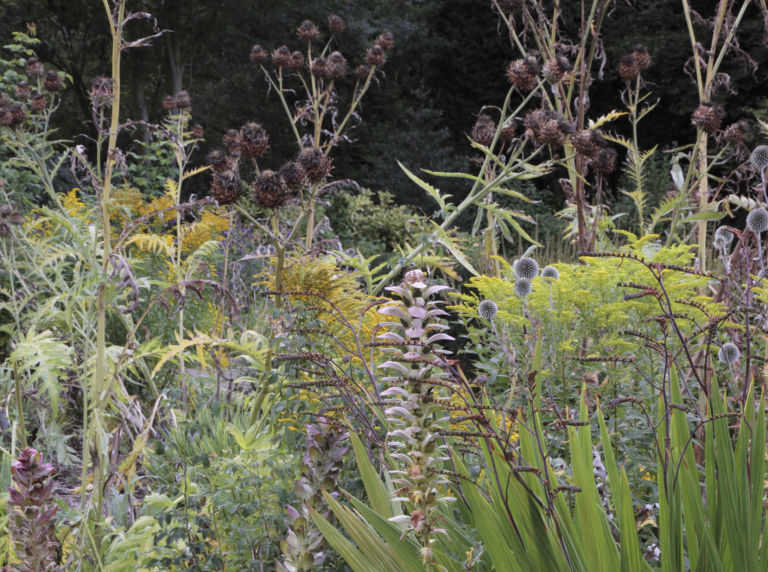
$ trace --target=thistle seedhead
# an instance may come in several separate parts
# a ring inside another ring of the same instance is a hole
[[[294,51],[291,56],[291,62],[289,65],[290,69],[299,70],[306,68],[306,63],[305,58],[303,53],[299,51]]]
[[[210,165],[213,172],[215,173],[223,171],[227,169],[234,169],[235,162],[229,158],[226,154],[219,150],[212,150],[206,157],[206,162]]]
[[[515,261],[513,264],[513,268],[516,278],[522,278],[530,281],[538,276],[539,266],[537,262],[532,258],[524,256]]]
[[[580,155],[588,158],[593,159],[597,156],[604,145],[604,140],[600,131],[593,129],[586,129],[577,132],[571,136],[571,141],[574,148]]]
[[[163,109],[168,110],[172,110],[174,107],[174,100],[173,96],[169,95],[165,95],[162,100],[162,105]]]
[[[386,61],[386,51],[379,44],[375,44],[366,50],[365,60],[368,65],[373,67],[374,66],[379,67],[383,66]]]
[[[347,69],[347,61],[341,53],[337,51],[333,51],[327,58],[326,63],[327,74],[330,79],[337,80],[341,79],[346,75]]]
[[[30,57],[27,61],[25,65],[25,72],[28,77],[36,79],[42,77],[45,72],[43,64],[35,57]]]
[[[752,152],[750,156],[750,162],[757,171],[761,172],[768,168],[768,145],[758,145]]]
[[[471,136],[474,141],[486,146],[490,146],[493,141],[496,131],[496,125],[492,118],[486,114],[481,114],[477,119],[472,129]]]
[[[345,22],[339,15],[335,14],[330,14],[328,17],[328,27],[332,34],[338,35],[342,33],[346,30],[346,26]]]
[[[616,150],[610,147],[602,147],[598,153],[596,158],[592,160],[592,165],[596,172],[603,175],[609,174],[615,171],[618,163],[618,154]]]
[[[749,123],[745,120],[740,120],[726,127],[724,134],[724,137],[727,142],[734,145],[742,145],[745,136],[749,131]],[[768,153],[766,157],[768,160]]]
[[[542,271],[541,276],[546,279],[553,280],[559,280],[559,271],[555,267],[551,266],[546,266]]]
[[[240,132],[241,152],[248,158],[255,159],[265,154],[269,147],[269,137],[265,129],[259,123],[253,122],[248,122],[241,128]]]
[[[730,342],[725,342],[721,347],[718,352],[718,360],[722,363],[728,364],[729,365],[735,363],[739,359],[740,355],[740,350],[734,343]]]
[[[10,236],[12,231],[12,227],[22,224],[24,219],[22,215],[10,204],[6,203],[0,205],[0,238],[2,238]]]
[[[264,170],[253,183],[253,195],[255,202],[264,207],[275,209],[281,207],[291,198],[291,194],[282,176],[270,170]]]
[[[297,162],[292,161],[285,164],[278,171],[279,175],[282,176],[285,181],[288,188],[293,191],[297,191],[303,188],[307,181],[306,173],[303,167]]]
[[[509,118],[504,124],[501,129],[499,136],[501,141],[509,141],[513,140],[516,133],[517,124],[514,118]]]
[[[640,73],[640,68],[632,52],[622,56],[619,63],[618,70],[620,77],[628,81],[632,81],[636,79]]]
[[[235,129],[230,129],[222,136],[222,143],[227,149],[230,155],[238,158],[241,152],[242,140],[242,135],[240,131]]]
[[[326,58],[322,57],[317,57],[313,59],[310,65],[310,70],[311,74],[317,78],[324,78],[328,77],[328,74]]]
[[[494,319],[498,312],[498,306],[494,301],[490,300],[482,300],[478,306],[478,315],[482,318],[490,321]]]
[[[647,69],[651,66],[652,62],[650,55],[646,47],[641,44],[637,44],[633,49],[632,55],[633,55],[636,64],[640,71],[643,71]]]
[[[330,174],[332,166],[330,158],[325,155],[321,149],[314,147],[309,148],[304,148],[299,154],[297,161],[305,171],[307,179],[312,183],[318,183],[324,180]]]
[[[90,97],[93,105],[98,107],[107,104],[111,102],[114,96],[114,79],[99,75],[93,79],[90,93]],[[173,99],[170,99],[169,103],[170,105],[169,109],[173,107]]]
[[[297,35],[298,39],[302,41],[311,42],[315,41],[319,37],[319,32],[318,27],[312,22],[308,20],[304,20],[300,25],[297,30]]]
[[[27,115],[23,107],[16,103],[6,103],[0,107],[0,127],[8,127],[14,129],[23,123],[26,119]]]
[[[760,234],[768,229],[768,211],[764,208],[760,207],[751,211],[748,215],[746,220],[747,226],[750,230],[756,234]]]
[[[15,92],[16,99],[21,100],[25,100],[29,98],[31,94],[31,87],[27,81],[22,80],[18,83],[16,87]]]
[[[32,100],[29,108],[33,111],[41,111],[45,109],[47,105],[46,98],[44,94],[34,90],[31,97]]]
[[[555,147],[559,147],[563,145],[567,136],[573,132],[574,128],[572,123],[568,121],[560,114],[554,111],[546,109],[539,109],[531,112],[524,118],[524,123],[526,127],[526,137],[530,138],[540,145],[549,145]]]
[[[191,98],[189,94],[186,90],[183,90],[174,95],[174,108],[181,110],[185,110],[191,108]]]
[[[48,92],[53,93],[58,92],[62,90],[63,86],[62,78],[58,72],[51,70],[45,72],[43,80],[43,89]]]
[[[530,55],[523,58],[512,61],[508,66],[506,72],[507,79],[519,90],[523,92],[528,92],[534,89],[538,84],[538,79],[537,75],[539,70],[537,60],[534,56]]]
[[[558,54],[555,58],[547,61],[543,68],[543,74],[545,79],[551,84],[556,84],[560,82],[566,74],[572,71],[572,65],[566,57]]]
[[[376,42],[384,51],[391,51],[395,44],[394,35],[389,31],[385,31],[378,36]]]
[[[693,112],[691,120],[694,125],[699,128],[710,134],[716,132],[720,127],[725,114],[722,107],[709,103],[704,103]]]
[[[371,67],[367,65],[358,65],[355,70],[355,74],[358,79],[363,80],[367,79],[367,78],[370,73]]]
[[[532,293],[532,284],[530,280],[523,278],[518,278],[514,284],[514,291],[517,296],[521,298],[525,298]]]
[[[249,56],[252,63],[256,65],[260,65],[266,62],[268,58],[268,55],[265,49],[259,44],[254,44],[251,49]]]
[[[292,59],[291,60],[292,52],[287,46],[283,45],[273,51],[271,55],[274,64],[279,67],[287,67],[291,65]]]
[[[228,169],[213,173],[214,174],[209,192],[210,196],[220,205],[225,205],[235,202],[240,198],[242,191],[242,182],[237,173]]]

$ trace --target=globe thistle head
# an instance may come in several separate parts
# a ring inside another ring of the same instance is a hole
[[[191,98],[189,94],[186,90],[182,90],[174,96],[174,107],[177,109],[182,110],[191,108]]]
[[[260,44],[256,44],[252,46],[250,52],[249,57],[252,63],[256,65],[260,65],[266,62],[268,58],[267,52]]]
[[[367,49],[365,56],[365,60],[368,65],[374,67],[372,66],[381,67],[386,61],[386,51],[380,44],[375,44]]]
[[[542,271],[541,276],[546,279],[553,280],[559,280],[560,275],[558,270],[552,266],[546,266]]]
[[[260,205],[267,208],[278,208],[286,203],[290,199],[291,194],[282,176],[270,170],[264,170],[253,183],[253,192],[254,200]]]
[[[748,215],[746,221],[749,229],[756,234],[760,234],[768,229],[768,211],[760,206],[759,208],[752,210]]]
[[[574,148],[580,155],[592,159],[596,158],[604,144],[604,140],[599,130],[585,129],[572,134],[571,141]]]
[[[355,70],[355,75],[358,79],[363,80],[367,79],[367,78],[370,73],[371,67],[367,65],[358,65]]]
[[[643,71],[647,69],[651,66],[652,62],[650,55],[646,47],[641,44],[637,44],[633,49],[632,55],[633,55],[636,64],[640,71]]]
[[[758,145],[752,152],[750,156],[750,161],[752,165],[757,171],[761,172],[768,168],[768,145]]]
[[[537,277],[539,272],[539,264],[531,257],[524,256],[514,261],[513,268],[516,278],[522,278],[530,281]]]
[[[299,51],[294,51],[291,55],[291,61],[289,65],[290,69],[299,70],[306,68],[306,63],[305,58],[303,53]]]
[[[616,150],[611,147],[602,147],[595,158],[592,161],[592,165],[596,172],[602,175],[606,175],[615,171],[618,161],[618,154]]]
[[[346,29],[346,23],[339,15],[335,14],[330,14],[328,17],[328,27],[332,34],[337,35],[343,33]]]
[[[62,90],[63,86],[62,78],[57,71],[49,70],[45,72],[43,80],[43,89],[51,93],[54,93]]]
[[[311,74],[317,78],[324,78],[328,77],[328,72],[326,58],[322,57],[317,57],[312,60],[310,67]]]
[[[538,84],[538,79],[537,75],[539,70],[537,60],[534,56],[530,55],[523,58],[512,61],[508,66],[506,72],[507,79],[521,92],[528,92],[534,89]]]
[[[378,36],[376,42],[383,50],[387,51],[391,51],[394,47],[395,43],[394,35],[389,31],[385,31]]]
[[[304,41],[308,42],[312,42],[316,40],[319,35],[319,31],[317,26],[312,22],[308,20],[304,20],[300,25],[297,30],[297,35],[298,39]]]
[[[283,45],[273,50],[271,56],[272,60],[275,65],[279,67],[287,67],[291,65],[292,61],[292,52],[287,46]]]
[[[330,79],[337,80],[341,79],[346,75],[347,69],[347,60],[340,52],[334,51],[326,58],[326,66],[327,74]]]
[[[211,166],[211,170],[215,173],[230,169],[234,169],[235,162],[226,155],[226,154],[219,150],[212,150],[206,157],[206,162]]]
[[[722,363],[728,364],[729,365],[735,363],[740,357],[740,350],[734,343],[730,342],[726,342],[720,347],[718,354],[718,360]]]
[[[566,74],[572,71],[572,65],[566,57],[558,54],[555,58],[547,61],[543,68],[543,77],[551,84],[556,84],[560,82]]]
[[[725,113],[721,107],[710,103],[704,103],[697,108],[693,113],[691,119],[692,123],[697,127],[710,134],[716,132],[720,127]]]
[[[481,114],[477,119],[471,131],[471,136],[474,141],[483,145],[488,146],[492,143],[496,132],[496,125],[492,118],[486,114]]]
[[[480,317],[489,321],[494,319],[498,312],[498,306],[494,301],[490,300],[484,300],[479,303],[477,310]]]
[[[532,293],[532,284],[530,280],[523,278],[518,278],[514,284],[514,291],[515,295],[521,298],[525,298]]]
[[[728,247],[732,242],[734,238],[734,234],[728,230],[728,227],[718,227],[714,233],[713,246],[718,249],[724,249]]]
[[[27,81],[22,80],[18,83],[16,87],[15,92],[16,99],[21,100],[25,100],[30,97],[31,93],[31,87]]]
[[[726,127],[724,134],[724,137],[727,142],[734,145],[742,145],[745,136],[749,130],[749,123],[745,120],[740,120]],[[768,153],[766,153],[766,165],[768,165]]]
[[[309,147],[302,150],[299,154],[297,161],[304,170],[308,181],[312,183],[317,183],[325,179],[330,173],[332,167],[330,158],[325,155],[321,149],[314,147]]]
[[[636,79],[641,72],[635,57],[631,52],[622,56],[619,63],[618,70],[620,77],[628,81],[631,81]]]
[[[297,162],[292,161],[287,163],[286,163],[279,169],[278,174],[282,176],[285,181],[288,188],[293,191],[298,191],[305,186],[307,179],[306,173],[303,167]]]
[[[26,75],[30,78],[38,78],[42,77],[45,72],[43,64],[35,57],[31,57],[27,59],[25,66],[25,71]]]
[[[242,136],[240,131],[235,129],[230,129],[222,136],[222,142],[232,156],[239,156],[241,152],[242,140]]]
[[[229,204],[238,200],[242,191],[242,182],[237,173],[230,169],[226,169],[215,173],[214,174],[211,187],[209,191],[210,196],[216,200],[219,205]]]
[[[250,122],[243,125],[240,131],[241,150],[244,155],[252,159],[262,156],[269,149],[269,137],[265,129],[259,124],[255,122]]]

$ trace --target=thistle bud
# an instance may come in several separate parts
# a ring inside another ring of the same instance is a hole
[[[61,77],[58,72],[51,70],[45,72],[43,83],[43,88],[47,91],[53,93],[57,92],[62,90],[63,84]]]
[[[338,35],[342,33],[346,30],[346,25],[343,19],[339,15],[335,14],[328,15],[328,27],[332,34]]]
[[[515,281],[513,289],[516,295],[521,298],[525,298],[532,293],[532,284],[530,280],[523,278],[519,278]]]
[[[254,200],[263,207],[270,208],[278,208],[286,203],[290,198],[290,192],[284,179],[278,174],[270,170],[265,170],[261,174],[253,183],[254,195]]]
[[[523,92],[528,92],[534,89],[538,84],[538,64],[535,56],[528,56],[524,58],[512,61],[508,66],[506,71],[506,75],[509,81],[519,90]]]
[[[751,211],[748,215],[746,220],[747,226],[751,231],[758,235],[768,230],[768,212],[762,206]]]
[[[376,42],[383,50],[387,51],[391,51],[395,44],[394,35],[389,31],[385,31],[378,36]]]
[[[629,81],[635,80],[640,74],[640,69],[634,55],[631,53],[621,57],[618,68],[618,72],[621,77],[626,80]]]
[[[490,321],[494,319],[498,312],[498,306],[494,301],[490,300],[483,300],[478,306],[478,315],[482,318]]]
[[[240,131],[241,152],[247,157],[254,159],[263,155],[269,149],[269,137],[266,131],[260,124],[253,122],[249,122],[242,127]]]
[[[730,365],[738,360],[740,356],[740,350],[734,343],[730,342],[725,342],[719,350],[718,355],[718,360],[723,363]]]
[[[267,61],[268,55],[266,51],[262,46],[257,44],[252,46],[249,56],[252,63],[256,65],[260,65]]]
[[[273,51],[271,55],[273,63],[279,67],[287,67],[291,65],[292,61],[292,52],[287,46],[283,45]]]
[[[25,67],[25,71],[26,75],[30,78],[38,78],[42,77],[45,71],[42,63],[36,57],[32,57],[27,60]]]
[[[761,172],[768,168],[768,146],[764,145],[758,145],[752,152],[750,156],[750,161],[752,165],[757,171]]]
[[[691,120],[695,126],[710,134],[716,132],[720,127],[725,114],[723,109],[719,106],[708,103],[704,103],[693,112]]]
[[[222,171],[214,173],[212,184],[209,192],[210,196],[216,200],[219,205],[223,205],[233,203],[239,199],[242,191],[242,182],[238,175],[232,170],[227,169]]]
[[[341,79],[345,76],[347,69],[347,61],[341,53],[337,51],[333,51],[327,58],[326,63],[327,74],[330,79],[337,80]]]
[[[530,281],[538,276],[539,266],[537,262],[532,258],[524,256],[513,262],[513,269],[516,277],[525,279]]]
[[[312,147],[303,149],[298,156],[297,161],[305,171],[308,180],[312,183],[316,183],[322,181],[330,174],[331,168],[331,160],[325,155],[321,149]]]
[[[365,56],[365,60],[368,65],[371,66],[381,67],[386,61],[386,54],[384,49],[379,44],[375,44],[368,49]]]
[[[541,273],[542,278],[550,280],[559,280],[560,275],[558,270],[552,266],[546,266]]]
[[[651,66],[652,62],[650,55],[645,46],[641,44],[637,44],[633,49],[632,55],[634,59],[635,63],[640,71],[643,71],[647,69]]]
[[[304,20],[300,25],[297,30],[297,36],[300,40],[308,42],[312,42],[316,40],[319,35],[319,31],[316,25],[312,22],[308,20]]]
[[[496,131],[496,123],[486,114],[481,114],[477,119],[472,129],[471,136],[473,140],[482,145],[489,146],[493,141]]]
[[[174,95],[174,107],[177,109],[182,110],[191,108],[191,98],[188,92],[183,90]]]

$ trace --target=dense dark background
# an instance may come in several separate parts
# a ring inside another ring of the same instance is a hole
[[[324,27],[328,13],[336,12],[346,20],[349,28],[338,45],[353,65],[361,62],[364,51],[381,30],[392,30],[397,43],[384,69],[385,75],[364,100],[361,125],[354,132],[355,145],[345,145],[336,152],[336,176],[353,178],[369,188],[390,190],[398,201],[428,207],[423,195],[401,173],[394,161],[399,158],[414,169],[459,170],[467,168],[472,152],[465,138],[483,105],[501,105],[508,86],[504,76],[505,65],[515,55],[499,19],[487,0],[329,0],[299,1],[219,0],[128,0],[129,10],[153,13],[159,28],[173,30],[149,47],[127,51],[124,61],[123,117],[159,121],[162,117],[161,97],[184,88],[192,95],[194,120],[205,126],[207,146],[217,147],[223,132],[248,120],[258,120],[270,130],[275,167],[295,151],[278,102],[247,58],[251,44],[258,43],[270,49],[286,42],[293,50],[301,47],[294,30],[307,17]],[[654,62],[646,77],[661,104],[641,127],[642,146],[670,148],[678,142],[691,142],[695,132],[689,116],[698,103],[693,83],[683,70],[691,49],[678,0],[617,1],[602,31],[608,61],[602,77],[592,87],[590,117],[621,107],[620,93],[624,84],[615,71],[620,56],[640,41],[648,47]],[[62,135],[81,143],[90,132],[88,91],[94,76],[109,73],[110,40],[101,0],[0,0],[0,39],[7,44],[14,30],[23,30],[33,21],[43,45],[38,51],[45,62],[70,74],[74,82],[57,117]],[[724,68],[731,76],[733,93],[723,91],[715,98],[726,107],[727,122],[754,115],[764,104],[768,65],[755,70],[733,56]],[[756,63],[768,63],[761,18],[752,7],[742,27],[741,47]],[[569,0],[565,4],[564,31],[575,41],[577,21],[578,2]],[[694,8],[705,17],[714,14],[716,1],[693,2]],[[153,32],[148,22],[129,25],[131,38]],[[697,30],[708,44],[709,32],[702,25]],[[543,197],[556,205],[559,198]]]

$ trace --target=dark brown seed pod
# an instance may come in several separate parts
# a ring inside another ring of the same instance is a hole
[[[385,31],[378,36],[376,42],[383,50],[388,51],[392,50],[395,44],[394,35],[389,31]]]
[[[174,107],[177,109],[182,110],[191,108],[192,103],[191,98],[189,94],[186,90],[182,90],[174,96]]]
[[[727,142],[736,145],[742,144],[745,136],[749,131],[749,123],[745,120],[741,120],[732,124],[725,130],[724,137]]]
[[[225,170],[234,170],[235,161],[231,159],[223,152],[219,150],[210,151],[206,157],[207,163],[211,166],[211,170],[215,173],[224,171]]]
[[[310,68],[311,74],[317,78],[324,78],[328,77],[327,63],[325,57],[317,57],[311,62]]]
[[[21,80],[16,87],[15,92],[16,99],[21,100],[25,100],[29,98],[31,94],[31,88],[28,82]]]
[[[170,110],[174,108],[174,100],[173,96],[167,95],[163,97],[162,103],[162,107],[166,110]]]
[[[6,126],[12,128],[16,128],[24,122],[26,118],[26,113],[22,106],[16,103],[9,103],[0,108],[0,126]]]
[[[30,78],[38,78],[42,77],[45,72],[43,64],[36,57],[32,57],[27,60],[25,67],[25,71],[26,75]]]
[[[222,142],[232,156],[239,156],[241,152],[242,138],[240,131],[234,129],[230,129],[223,135]]]
[[[704,103],[695,110],[692,115],[691,120],[694,125],[699,128],[710,134],[719,130],[724,116],[724,111],[720,106],[709,103]]]
[[[32,99],[30,107],[32,111],[41,111],[45,109],[47,104],[45,95],[35,90],[33,92],[31,97]]]
[[[297,162],[292,161],[285,164],[279,169],[278,174],[282,176],[288,188],[293,191],[297,191],[304,187],[307,181],[307,176],[303,167]]]
[[[297,161],[305,171],[308,181],[312,183],[317,183],[325,179],[330,173],[332,167],[330,159],[318,148],[311,147],[303,149],[298,156]]]
[[[192,129],[192,134],[194,138],[198,139],[202,139],[204,135],[204,131],[203,126],[199,124],[195,124]]]
[[[598,130],[586,129],[573,134],[571,139],[574,149],[581,155],[588,158],[595,158],[604,144],[604,140]]]
[[[621,57],[618,68],[619,76],[628,81],[631,81],[636,79],[640,73],[640,69],[633,54],[631,53]]]
[[[261,174],[254,182],[253,186],[254,192],[253,191],[254,200],[260,205],[267,208],[278,208],[283,205],[290,199],[291,195],[285,181],[282,176],[270,170],[265,170]]]
[[[572,67],[566,56],[558,55],[553,59],[547,61],[543,69],[543,75],[548,82],[552,84],[556,84],[560,82],[566,74],[572,71]]]
[[[49,70],[45,72],[43,80],[43,88],[47,91],[53,93],[57,92],[62,90],[63,86],[62,78],[57,71]]]
[[[239,199],[241,195],[243,186],[240,177],[233,171],[229,169],[214,173],[212,184],[209,192],[210,196],[216,200],[219,205],[223,205],[233,203]]]
[[[301,41],[312,42],[316,40],[319,35],[319,31],[316,25],[312,22],[308,20],[304,20],[300,25],[297,30],[297,36]]]
[[[287,67],[291,65],[292,59],[292,52],[287,46],[283,45],[273,51],[271,55],[273,63],[279,67]]]
[[[528,92],[534,89],[538,83],[538,65],[535,56],[528,56],[526,57],[512,61],[508,66],[506,71],[506,75],[509,81],[519,90],[523,92]]]
[[[355,70],[355,74],[358,79],[365,80],[368,76],[370,72],[370,67],[366,65],[358,65]]]
[[[499,136],[501,141],[511,141],[514,137],[516,133],[517,127],[516,121],[512,118],[510,118],[503,125]]]
[[[240,130],[241,151],[247,157],[254,159],[263,155],[269,149],[269,137],[265,129],[259,124],[255,122],[248,122]]]
[[[486,114],[481,114],[477,119],[472,129],[471,136],[474,141],[483,145],[488,146],[492,144],[496,131],[496,125],[492,118]]]
[[[347,69],[347,61],[341,53],[337,51],[333,51],[326,59],[326,66],[327,74],[330,79],[337,80],[341,79],[346,75]]]
[[[90,94],[91,100],[94,105],[103,105],[110,102],[113,98],[114,80],[111,78],[106,78],[100,75],[93,79]],[[172,97],[169,102],[170,108],[174,107]]]
[[[615,149],[608,147],[602,147],[596,157],[592,162],[592,165],[596,172],[600,174],[609,174],[615,171],[618,160],[618,154]]]
[[[386,61],[386,53],[384,49],[379,44],[375,44],[367,49],[366,53],[365,58],[366,63],[370,66],[374,66],[379,67],[383,65]]]
[[[543,145],[548,145],[556,147],[562,146],[567,136],[573,132],[573,125],[558,113],[548,110],[539,109],[530,113],[525,117],[524,122],[526,129],[526,138],[532,138],[537,143]]]
[[[637,44],[633,49],[632,55],[639,70],[643,71],[647,69],[651,66],[652,62],[650,55],[645,46],[641,44]]]
[[[290,69],[299,70],[304,69],[306,66],[305,58],[302,52],[298,51],[294,51],[291,56],[291,62],[289,65]]]
[[[345,22],[339,15],[335,14],[328,15],[328,27],[332,34],[338,35],[342,33],[346,30],[346,26]]]
[[[252,63],[256,65],[260,65],[264,63],[268,59],[268,55],[265,49],[260,45],[256,44],[251,47],[249,56]]]

